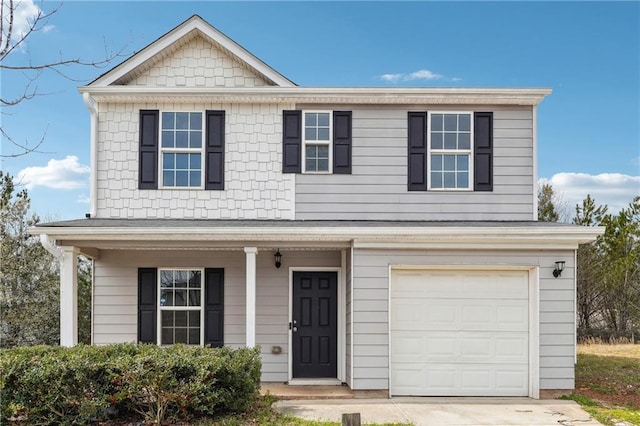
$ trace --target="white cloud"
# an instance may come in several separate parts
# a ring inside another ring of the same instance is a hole
[[[89,167],[80,163],[77,156],[68,156],[61,160],[52,159],[48,161],[47,165],[43,167],[34,166],[25,168],[17,174],[18,182],[25,185],[27,189],[31,189],[36,186],[42,186],[57,189],[78,189],[86,186],[88,176],[90,172]]]
[[[554,174],[550,179],[544,178],[539,179],[539,184],[550,183],[556,192],[560,194],[569,207],[572,216],[575,211],[575,204],[581,204],[589,193],[597,204],[607,205],[609,213],[616,213],[623,208],[627,207],[634,197],[640,195],[640,176],[633,176],[616,173],[606,173],[595,175],[580,173],[563,173]]]
[[[436,80],[441,79],[444,77],[442,75],[435,73],[425,69],[426,70],[420,70],[409,74],[404,77],[404,79],[408,81],[421,79],[430,80]]]
[[[453,81],[454,82],[460,81],[461,79],[456,77],[450,78],[440,74],[431,71],[426,69],[422,69],[414,72],[408,73],[393,73],[385,74],[375,77],[377,79],[392,83],[397,83],[403,81],[428,80],[428,81],[437,80]]]
[[[76,199],[76,203],[81,204],[88,204],[90,203],[90,199],[89,195],[83,193],[83,194],[78,195],[78,196]]]
[[[27,32],[41,12],[40,8],[34,4],[33,0],[18,0],[13,2],[14,10],[12,36],[12,41],[16,42]],[[9,18],[9,2],[2,0],[3,16],[5,20]],[[3,25],[4,37],[5,37],[8,30],[8,25]],[[47,24],[47,27],[52,27],[45,30],[46,33],[48,31],[53,27]]]
[[[394,82],[394,83],[398,81],[402,78],[404,74],[384,74],[378,77],[378,78],[385,81]]]

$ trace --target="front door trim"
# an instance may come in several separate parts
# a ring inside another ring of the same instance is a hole
[[[336,272],[337,278],[337,312],[338,316],[337,321],[337,329],[338,333],[337,340],[337,358],[338,362],[337,371],[337,379],[341,382],[345,382],[344,371],[345,347],[344,342],[346,318],[345,309],[341,308],[345,303],[344,283],[341,267],[289,267],[289,290],[288,313],[288,321],[292,322],[293,296],[293,272]],[[293,337],[292,330],[288,330],[288,379],[290,382],[293,378],[293,356],[292,343]]]

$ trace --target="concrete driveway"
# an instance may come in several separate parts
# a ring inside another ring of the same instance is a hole
[[[279,412],[310,420],[323,420],[341,422],[342,413],[360,413],[362,423],[412,423],[417,426],[478,425],[557,425],[567,426],[600,425],[575,402],[559,400],[536,400],[525,398],[395,398],[391,399],[315,400],[299,400],[279,401],[273,405]]]

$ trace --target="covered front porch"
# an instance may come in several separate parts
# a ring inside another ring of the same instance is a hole
[[[41,235],[42,243],[59,259],[61,274],[61,346],[72,346],[78,344],[77,323],[78,312],[77,271],[77,258],[81,255],[91,258],[93,264],[91,342],[96,345],[144,341],[165,345],[167,332],[174,332],[175,342],[209,344],[207,328],[219,323],[221,331],[220,345],[231,347],[261,347],[263,365],[262,380],[266,382],[338,385],[347,381],[347,280],[348,263],[351,256],[351,241],[341,238],[327,237],[312,241],[287,241],[287,236],[270,234],[276,241],[259,238],[244,229],[241,236],[229,230],[213,236],[190,229],[168,232],[146,232],[141,235],[118,228],[107,232],[103,226],[88,228],[57,228]],[[334,329],[322,335],[305,336],[301,344],[315,338],[319,342],[325,342],[324,353],[309,359],[308,348],[300,347],[295,351],[297,334],[304,334],[306,305],[309,294],[297,294],[306,284],[305,279],[315,279],[329,277],[327,282],[331,289],[328,307],[324,295],[316,295],[315,305],[322,303]],[[166,313],[173,306],[165,300],[167,291],[177,298],[179,292],[202,299],[202,309],[191,311],[190,301],[176,308],[172,324],[167,324]],[[211,317],[206,307],[213,295],[206,279],[210,270],[221,271],[220,309]],[[203,276],[195,289],[182,289],[181,284],[166,288],[166,274]],[[141,288],[141,277],[152,270],[157,285],[150,304]],[[182,330],[202,334],[186,342],[175,336]],[[302,363],[332,364],[323,370],[298,368]],[[158,327],[151,332],[142,329],[149,314]],[[192,323],[180,323],[178,316],[187,316]],[[111,221],[88,220],[102,225]],[[192,315],[199,316],[195,327]],[[328,354],[330,359],[319,359]]]

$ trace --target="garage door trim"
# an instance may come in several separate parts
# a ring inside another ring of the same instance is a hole
[[[420,270],[459,271],[528,271],[528,297],[529,301],[528,336],[529,343],[528,360],[528,370],[529,374],[528,381],[528,397],[538,399],[540,390],[539,361],[539,267],[531,265],[390,265],[388,277],[388,328],[389,384],[391,384],[392,367],[391,330],[391,312],[392,276],[394,271]]]

